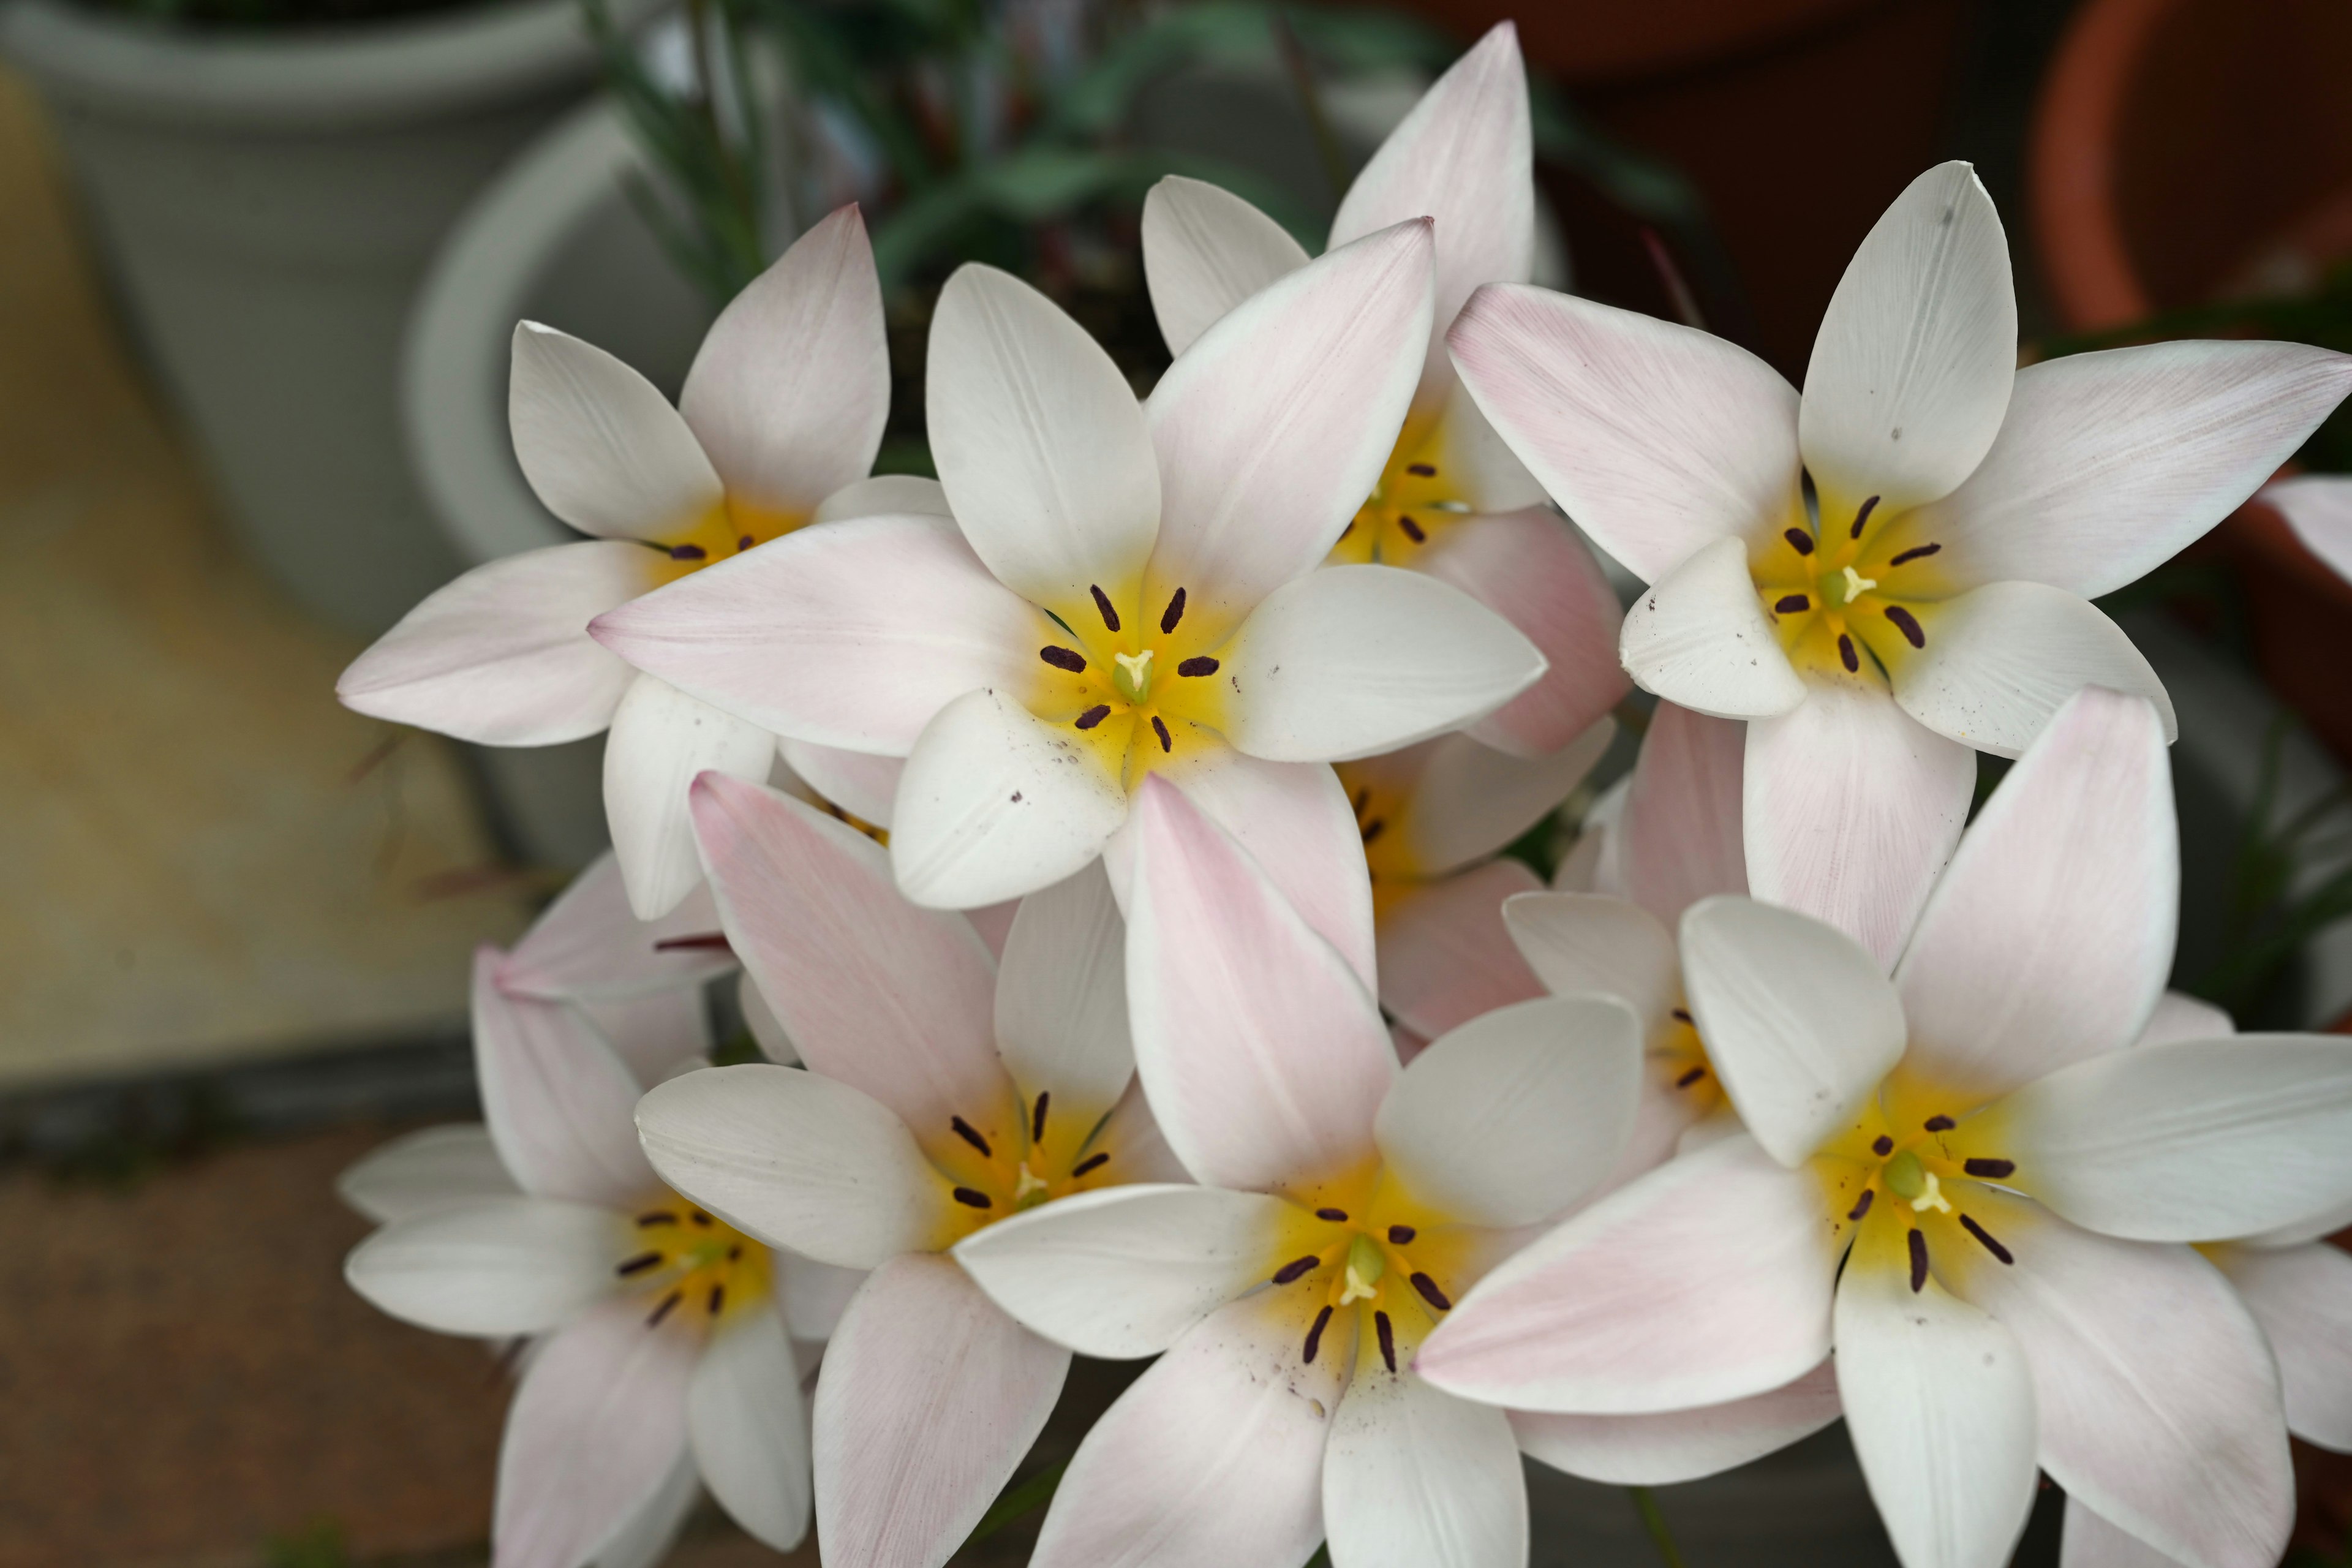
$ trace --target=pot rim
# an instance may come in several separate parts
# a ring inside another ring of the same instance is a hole
[[[2127,91],[2151,36],[2181,0],[2092,0],[2072,20],[2041,89],[2031,133],[2029,181],[2036,249],[2058,313],[2074,331],[2087,331],[2126,324],[2150,315],[2156,308],[2129,257],[2116,207],[2116,130]]]
[[[578,0],[478,0],[438,15],[328,29],[249,33],[183,28],[105,14],[70,0],[8,0],[0,6],[0,53],[26,71],[52,101],[117,121],[224,130],[302,132],[375,129],[485,109],[537,92],[585,82],[595,71],[596,51],[582,23]],[[616,24],[634,30],[675,0],[611,0]]]

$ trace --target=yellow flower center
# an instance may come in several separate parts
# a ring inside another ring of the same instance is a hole
[[[777,511],[730,497],[723,499],[698,517],[688,521],[672,536],[657,542],[646,542],[647,547],[667,557],[666,564],[656,568],[657,585],[665,585],[712,563],[749,551],[801,528],[809,521],[807,514]]]
[[[1448,474],[1447,443],[1442,420],[1433,419],[1406,426],[1373,489],[1331,551],[1330,563],[1406,563],[1471,509],[1454,479]]]
[[[1025,1103],[1012,1097],[995,1112],[976,1107],[952,1117],[946,1130],[915,1130],[950,1202],[947,1232],[939,1241],[940,1249],[996,1221],[1067,1195],[1134,1180],[1108,1131],[1108,1117],[1100,1110],[1057,1104],[1049,1091]]]
[[[1186,618],[1188,591],[1178,585],[1162,605],[1145,606],[1139,584],[1110,588],[1093,584],[1084,602],[1045,608],[1039,617],[1038,673],[1024,704],[1038,717],[1066,731],[1109,776],[1137,790],[1152,767],[1169,759],[1223,745],[1231,676],[1219,654],[1223,634],[1204,629],[1201,617]]]
[[[1299,1348],[1302,1362],[1312,1363],[1327,1354],[1345,1359],[1359,1336],[1365,1336],[1391,1373],[1452,1307],[1452,1295],[1467,1287],[1479,1267],[1485,1234],[1415,1202],[1377,1165],[1305,1193],[1286,1194],[1293,1208],[1283,1225],[1277,1247],[1286,1259],[1270,1276],[1276,1290],[1303,1292],[1316,1305]]]
[[[1988,1257],[2004,1267],[2014,1262],[2009,1248],[1969,1207],[1984,1186],[2016,1188],[2017,1163],[1987,1151],[2001,1133],[1997,1116],[1958,1116],[1937,1106],[1957,1105],[1965,1112],[1966,1101],[1916,1081],[1892,1081],[1850,1131],[1827,1142],[1811,1164],[1821,1184],[1832,1235],[1864,1248],[1854,1255],[1907,1269],[1913,1291],[1923,1289],[1933,1269],[1979,1267]]]
[[[639,1205],[633,1215],[641,1248],[620,1260],[614,1270],[624,1286],[644,1298],[648,1327],[673,1325],[688,1330],[705,1329],[766,1299],[772,1288],[772,1261],[767,1248],[687,1200],[665,1190]]]
[[[1750,561],[1763,606],[1792,663],[1802,672],[1834,679],[1862,679],[1879,682],[1926,647],[1933,605],[1948,595],[1951,585],[1935,560],[1943,546],[1925,536],[1926,523],[1916,512],[1882,516],[1874,495],[1845,507],[1823,493],[1818,533],[1800,510],[1781,529],[1751,543]]]

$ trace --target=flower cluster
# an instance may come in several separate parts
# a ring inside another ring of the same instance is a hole
[[[2165,989],[2180,912],[2168,701],[2150,667],[2091,601],[2161,563],[2252,493],[2352,386],[2352,360],[2285,343],[2168,343],[2020,368],[2005,237],[1966,165],[1922,174],[1872,230],[1828,308],[1801,395],[1758,359],[1706,333],[1529,286],[1537,224],[1524,71],[1505,24],[1432,88],[1349,189],[1319,258],[1234,195],[1172,178],[1144,209],[1144,268],[1174,364],[1145,396],[1051,300],[983,266],[949,279],[931,322],[925,395],[938,480],[868,477],[888,393],[878,289],[856,208],[816,226],[714,326],[677,407],[609,355],[528,323],[516,334],[512,418],[522,468],[552,510],[593,539],[480,568],[423,604],[344,677],[352,707],[492,744],[541,744],[604,729],[614,852],[474,978],[484,1127],[415,1134],[350,1173],[345,1195],[383,1226],[351,1257],[353,1286],[411,1321],[520,1347],[494,1527],[498,1568],[632,1568],[658,1557],[700,1489],[772,1546],[815,1533],[835,1568],[940,1568],[990,1510],[1053,1411],[1072,1355],[1156,1359],[1083,1439],[1041,1526],[1038,1568],[1294,1568],[1324,1542],[1337,1568],[1513,1568],[1530,1551],[1520,1456],[1610,1482],[1686,1480],[1750,1461],[1842,1418],[1906,1568],[1990,1568],[2008,1561],[2043,1473],[2067,1491],[2071,1562],[2264,1568],[2292,1521],[2287,1433],[2352,1448],[2352,1262],[2319,1239],[2352,1218],[2352,1039],[2235,1034],[2226,1016]],[[1628,780],[1594,807],[1549,889],[1505,850],[1575,792],[1609,747],[1629,678],[1657,698]],[[767,1061],[710,1067],[703,991],[740,966],[739,1005]],[[2279,504],[2343,536],[2340,492],[2284,486]],[[1978,751],[2019,759],[1970,824]],[[1585,535],[1646,584],[1623,616]]]

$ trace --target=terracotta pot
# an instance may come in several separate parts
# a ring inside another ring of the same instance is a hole
[[[1854,247],[1895,195],[1937,157],[1945,110],[1976,0],[1645,0],[1640,5],[1523,6],[1507,0],[1408,0],[1412,7],[1465,38],[1514,14],[1530,65],[1566,86],[1580,110],[1617,138],[1668,159],[1703,191],[1751,310],[1744,320],[1710,298],[1710,325],[1759,351],[1793,378],[1801,376],[1820,316]],[[1547,182],[1564,219],[1581,292],[1666,315],[1669,307],[1632,222],[1570,179]]]
[[[2352,8],[2339,0],[2092,0],[2076,16],[2046,79],[2033,130],[2030,175],[2036,245],[2055,309],[2070,329],[2120,326],[2162,310],[2312,277],[2326,263],[2352,254]],[[2216,538],[2242,576],[2262,672],[2340,758],[2352,759],[2352,589],[2303,548],[2271,509],[2252,502],[2223,524]]]

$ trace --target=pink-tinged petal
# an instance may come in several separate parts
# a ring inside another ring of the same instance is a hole
[[[698,987],[686,987],[619,998],[575,1002],[639,1084],[652,1084],[680,1069],[681,1064],[704,1065],[712,1048],[710,1020],[705,997]]]
[[[1327,764],[1269,762],[1228,749],[1212,748],[1173,760],[1155,770],[1243,847],[1313,931],[1338,950],[1369,990],[1376,982],[1373,903],[1360,829],[1345,788]],[[1114,839],[1106,859],[1117,888],[1132,845],[1130,828]]]
[[[608,1301],[552,1337],[531,1360],[509,1413],[500,1454],[492,1539],[494,1568],[577,1568],[612,1542],[665,1488],[688,1444],[686,1394],[696,1358],[697,1338],[681,1321],[664,1331],[648,1328],[644,1300],[631,1296]]]
[[[424,1128],[386,1142],[341,1173],[336,1180],[336,1194],[346,1205],[372,1221],[383,1224],[479,1199],[516,1195],[519,1190],[499,1158],[486,1127],[475,1122]]]
[[[1601,760],[1617,733],[1614,721],[1605,717],[1559,751],[1537,757],[1522,757],[1495,749],[1464,734],[1443,736],[1390,759],[1412,764],[1401,786],[1410,795],[1401,822],[1391,821],[1389,827],[1402,836],[1412,873],[1432,877],[1452,872],[1503,851],[1555,810]]]
[[[1171,353],[1181,355],[1213,324],[1250,296],[1308,263],[1308,253],[1284,227],[1245,200],[1207,182],[1171,174],[1155,184],[1145,197],[1140,233],[1146,283],[1157,320]]]
[[[1402,1023],[1426,1041],[1493,1009],[1544,994],[1544,987],[1512,944],[1502,917],[1504,900],[1539,889],[1540,884],[1524,863],[1505,859],[1396,893],[1383,911],[1379,929],[1380,1002]]]
[[[659,1085],[646,1095],[638,1109],[638,1124],[647,1154],[666,1183],[729,1223],[771,1244],[845,1268],[871,1268],[901,1253],[937,1247],[951,1210],[947,1188],[904,1124],[880,1103],[848,1085],[809,1071],[762,1063],[701,1069]]]
[[[687,798],[695,778],[708,772],[757,784],[766,781],[775,754],[774,735],[719,710],[653,677],[640,676],[616,710],[603,757],[604,796],[616,855],[634,913],[642,921],[656,920],[676,909],[703,879]]]
[[[1767,617],[1748,569],[1746,545],[1738,538],[1726,537],[1703,545],[1643,593],[1625,615],[1620,651],[1624,667],[1643,688],[1683,707],[1726,719],[1765,719],[1787,714],[1807,700],[1808,687],[1790,661]]]
[[[1025,1326],[1080,1353],[1119,1360],[1158,1354],[1211,1313],[1267,1281],[1288,1258],[1281,1250],[1282,1238],[1298,1212],[1285,1201],[1269,1195],[1190,1185],[1131,1184],[1078,1194],[977,1230],[956,1246],[954,1257],[995,1302]]]
[[[1674,936],[1646,910],[1623,900],[1591,894],[1533,892],[1509,899],[1502,912],[1511,939],[1535,973],[1553,994],[1601,994],[1622,998],[1650,1030],[1662,1026],[1682,995],[1681,968]]]
[[[690,1451],[682,1452],[660,1488],[596,1554],[593,1568],[653,1568],[667,1555],[692,1510],[702,1499],[701,1479]]]
[[[1930,1279],[1915,1289],[1894,1228],[1882,1224],[1864,1233],[1840,1279],[1833,1319],[1839,1391],[1853,1440],[1874,1503],[1906,1568],[2000,1568],[2008,1563],[2031,1512],[2038,1479],[2034,1390],[2023,1351],[2005,1326]]]
[[[919,904],[942,910],[968,909],[1020,898],[1071,876],[1102,853],[1104,845],[1128,818],[1128,795],[1120,780],[1108,774],[1063,725],[1049,724],[996,689],[979,689],[947,703],[923,731],[907,762],[895,803],[889,857],[900,891]]]
[[[1798,431],[1807,466],[1823,492],[1822,511],[1844,516],[1874,495],[1890,515],[1953,492],[1985,457],[2001,428],[2015,377],[2017,316],[2006,238],[1993,204],[1968,163],[1950,161],[1918,176],[1878,220],[1852,259],[1826,310],[1807,371]]]
[[[1951,581],[1970,585],[2022,578],[2095,599],[2135,581],[2201,536],[2248,498],[2302,443],[2352,387],[2352,357],[2302,344],[2240,342],[2172,342],[2069,356],[2019,370],[2000,435],[1966,483],[1916,521],[1920,538],[1941,545],[1937,565]]]
[[[1491,285],[1475,293],[1448,336],[1454,363],[1483,413],[1544,488],[1599,545],[1646,582],[1656,582],[1704,546],[1720,538],[1739,536],[1799,513],[1798,394],[1759,358],[1722,340],[1652,317],[1529,287]]]
[[[1809,1158],[1825,1139],[1853,1124],[1905,1052],[1907,1026],[1896,993],[1871,954],[1838,930],[1802,913],[1727,894],[1693,905],[1680,921],[1679,943],[1690,1003],[1713,1068],[1759,1145],[1791,1168]]]
[[[803,1065],[799,1050],[751,975],[746,972],[739,973],[736,993],[738,1008],[761,1055],[769,1061],[784,1066]]]
[[[1368,1568],[1523,1568],[1528,1559],[1528,1504],[1517,1448],[1507,1413],[1444,1394],[1406,1370],[1390,1371],[1365,1346],[1331,1425],[1323,1473],[1323,1511],[1333,1561]]]
[[[1895,698],[1912,717],[1929,729],[1975,749],[2011,757],[2021,754],[2074,693],[2092,685],[2146,698],[2158,709],[2168,742],[2177,733],[2177,721],[2162,683],[2126,635],[2095,606],[2067,591],[2028,581],[1988,584],[1942,603],[1919,606],[1916,618],[1926,639],[1924,648],[1894,669]]]
[[[1374,1131],[1389,1175],[1415,1198],[1468,1225],[1502,1228],[1533,1225],[1554,1216],[1593,1190],[1615,1165],[1633,1129],[1643,1062],[1643,1025],[1629,1007],[1612,997],[1545,997],[1492,1011],[1450,1031],[1426,1047],[1394,1082],[1381,1107]]]
[[[1168,1145],[1139,1082],[1131,1082],[1093,1142],[1097,1151],[1109,1153],[1112,1159],[1104,1168],[1105,1179],[1133,1183],[1189,1184],[1191,1176]]]
[[[793,1339],[822,1344],[829,1340],[868,1271],[819,1263],[803,1256],[793,1256],[782,1260],[780,1307]]]
[[[2179,1568],[2178,1561],[2108,1522],[2074,1496],[2066,1499],[2060,1568]]]
[[[991,1025],[995,968],[970,924],[955,915],[916,908],[898,894],[883,848],[845,824],[770,789],[708,775],[693,793],[697,828],[730,939],[804,1059],[814,1070],[856,1088],[896,1112],[922,1142],[952,1142],[951,1121],[959,1116],[991,1138],[1015,1134],[1003,1119],[1019,1117],[997,1056]]]
[[[1513,1411],[1508,1415],[1522,1453],[1567,1473],[1606,1484],[1645,1486],[1674,1484],[1719,1474],[1779,1450],[1830,1425],[1841,1415],[1833,1363],[1825,1363],[1789,1384],[1743,1400],[1690,1409],[1634,1415],[1593,1415]]]
[[[1543,679],[1472,728],[1474,736],[1494,746],[1530,758],[1559,751],[1606,716],[1630,687],[1616,653],[1622,614],[1591,551],[1567,522],[1545,506],[1465,520],[1443,533],[1412,566],[1459,588],[1504,617],[1531,641],[1549,663]]]
[[[1922,1068],[1945,1087],[1986,1100],[2073,1061],[2121,1048],[2139,1035],[2160,995],[2172,957],[2179,907],[2179,858],[2169,771],[2158,717],[2147,702],[2092,689],[2076,698],[1994,792],[1929,899],[1896,977]]]
[[[824,499],[809,520],[814,523],[879,515],[925,515],[953,518],[943,487],[935,479],[913,475],[891,474],[871,476],[852,481]]]
[[[338,679],[337,699],[357,712],[492,745],[543,745],[583,738],[604,729],[634,676],[627,665],[588,637],[589,622],[652,588],[656,555],[634,542],[599,541],[547,547],[477,567],[427,597],[348,667]]]
[[[1978,767],[1971,751],[1919,725],[1878,689],[1858,683],[1811,683],[1805,703],[1785,717],[1749,723],[1743,766],[1743,834],[1750,891],[1759,899],[1791,907],[1839,927],[1891,969],[1962,830],[1973,795]]]
[[[1305,1184],[1353,1167],[1370,1152],[1373,1119],[1396,1071],[1393,1051],[1374,1004],[1339,954],[1310,930],[1248,855],[1176,789],[1152,777],[1139,793],[1129,915],[1128,976],[1138,1069],[1166,1140],[1195,1178],[1208,1184],[1256,1191]]]
[[[1476,400],[1456,377],[1438,419],[1441,443],[1437,463],[1462,500],[1476,514],[1500,515],[1549,504],[1549,494],[1481,410]]]
[[[1320,258],[1255,295],[1210,328],[1161,378],[1145,406],[1159,460],[1162,505],[1160,536],[1146,581],[1145,605],[1165,605],[1180,586],[1187,592],[1186,621],[1202,647],[1213,647],[1276,586],[1308,571],[1328,552],[1375,484],[1401,431],[1429,331],[1432,232],[1424,220],[1399,225]]]
[[[1708,896],[1748,892],[1742,829],[1745,730],[1736,721],[1712,718],[1670,703],[1662,703],[1654,710],[1636,763],[1621,822],[1620,864],[1629,898],[1664,922],[1676,922],[1690,905]]]
[[[1424,414],[1440,406],[1454,376],[1444,342],[1446,330],[1478,285],[1525,282],[1532,270],[1535,248],[1535,189],[1527,77],[1513,24],[1506,21],[1493,27],[1427,90],[1355,178],[1334,217],[1328,243],[1332,249],[1391,225],[1424,216],[1435,219],[1433,327],[1415,405]]]
[[[2352,581],[2352,482],[2331,476],[2310,475],[2293,478],[2266,487],[2259,496],[2284,517],[2303,544],[2339,575]]]
[[[569,1322],[615,1289],[614,1266],[637,1247],[629,1220],[604,1207],[515,1195],[478,1199],[399,1219],[373,1234],[348,1256],[343,1272],[352,1288],[381,1311],[437,1331],[488,1339],[538,1334]]]
[[[1535,684],[1546,670],[1544,656],[1519,630],[1468,595],[1431,576],[1383,565],[1339,565],[1314,571],[1275,588],[1225,646],[1221,658],[1232,686],[1226,696],[1227,736],[1238,750],[1274,762],[1324,762],[1374,755],[1462,727],[1494,711]]]
[[[807,1532],[812,1500],[810,1426],[801,1393],[799,1373],[784,1321],[772,1302],[763,1301],[722,1319],[713,1331],[689,1383],[688,1406],[690,1442],[703,1480],[734,1521],[756,1539],[777,1551],[791,1551]]]
[[[967,538],[998,579],[1028,599],[1070,616],[1089,604],[1091,587],[1121,596],[1139,573],[1159,530],[1160,477],[1150,438],[1127,378],[1099,344],[1053,301],[1011,274],[974,263],[958,268],[940,293],[929,331],[926,382],[928,430],[942,484]]]
[[[487,945],[476,954],[472,989],[472,1028],[477,1073],[487,1124],[502,1163],[524,1192],[538,1196],[615,1207],[636,1200],[654,1185],[654,1175],[638,1147],[632,1117],[641,1087],[579,1010],[564,1005],[506,994],[496,983],[501,954]]]
[[[2260,1330],[2221,1275],[2190,1249],[2115,1240],[2076,1228],[2024,1201],[1979,1188],[1968,1206],[2016,1258],[2008,1267],[1972,1247],[1959,1259],[1937,1257],[1939,1276],[1964,1264],[1956,1289],[2000,1321],[2024,1347],[2038,1408],[2042,1468],[2063,1488],[2109,1521],[2193,1568],[2267,1568],[2277,1562],[2293,1523],[2294,1489],[2276,1372]]]
[[[2214,1248],[2211,1258],[2229,1279],[2261,1327],[2278,1361],[2287,1426],[2295,1435],[2336,1452],[2352,1451],[2352,1258],[2332,1245],[2316,1243],[2284,1248],[2239,1247]]]
[[[2252,1237],[2337,1210],[2352,1196],[2352,1039],[2335,1035],[2251,1035],[2208,1041],[2178,1041],[2078,1060],[2011,1093],[1995,1109],[2002,1153],[2017,1161],[2019,1186],[2078,1225],[2137,1240],[2184,1242]]]
[[[1739,1135],[1672,1162],[1593,1204],[1495,1269],[1457,1303],[1419,1353],[1417,1369],[1440,1387],[1479,1401],[1520,1408],[1622,1415],[1676,1410],[1747,1397],[1780,1387],[1817,1365],[1829,1353],[1832,1292],[1837,1258],[1822,1219],[1822,1189],[1813,1176],[1778,1166],[1752,1139]]]
[[[585,533],[614,540],[652,540],[683,531],[722,500],[720,479],[686,420],[644,376],[601,349],[536,322],[522,321],[512,335],[509,407],[510,429],[519,465],[540,500],[562,520]]]
[[[805,514],[836,490],[868,473],[888,414],[890,378],[880,289],[862,215],[853,204],[836,210],[816,224],[727,306],[707,337],[682,387],[680,408],[735,500],[774,511]]]
[[[939,709],[969,689],[1029,680],[1047,621],[990,574],[950,521],[935,517],[897,516],[857,519],[805,529],[699,572],[597,618],[592,632],[604,646],[689,694],[773,732],[846,749],[905,755]]]
[[[885,829],[890,826],[897,787],[904,766],[904,758],[847,751],[790,739],[780,739],[777,749],[785,764],[824,802],[838,807],[863,822]]]
[[[971,924],[992,956],[1001,960],[1020,902],[1017,899],[962,911],[966,920]]]
[[[736,958],[721,947],[662,945],[686,939],[709,936],[718,931],[718,910],[706,891],[696,891],[660,920],[640,922],[630,910],[617,857],[608,852],[576,877],[541,914],[500,965],[497,982],[509,994],[552,1000],[599,1002],[666,991],[688,990],[735,967]]]
[[[1024,1329],[992,1303],[955,1263],[945,1258],[908,1256],[877,1268],[852,1302],[827,1349],[814,1402],[814,1479],[820,1544],[827,1568],[940,1568],[956,1552],[1014,1471],[1052,1410],[1068,1367],[1069,1353]]]
[[[2168,1043],[2179,1040],[2225,1038],[2236,1033],[2234,1022],[2224,1009],[2182,992],[2168,990],[2160,995],[2147,1022],[2132,1044],[2137,1047]]]
[[[1304,1340],[1320,1300],[1305,1291],[1265,1291],[1223,1308],[1188,1332],[1117,1401],[1088,1434],[1062,1480],[1031,1559],[1032,1568],[1293,1568],[1308,1558],[1323,1533],[1320,1488],[1331,1417],[1346,1389],[1349,1350],[1341,1319],[1335,1319],[1312,1363],[1301,1361]]]
[[[1029,1103],[1046,1093],[1062,1113],[1097,1119],[1119,1100],[1134,1073],[1125,973],[1125,926],[1103,869],[1098,862],[1022,900],[1004,947],[993,1004],[994,1038],[1005,1066]]]

